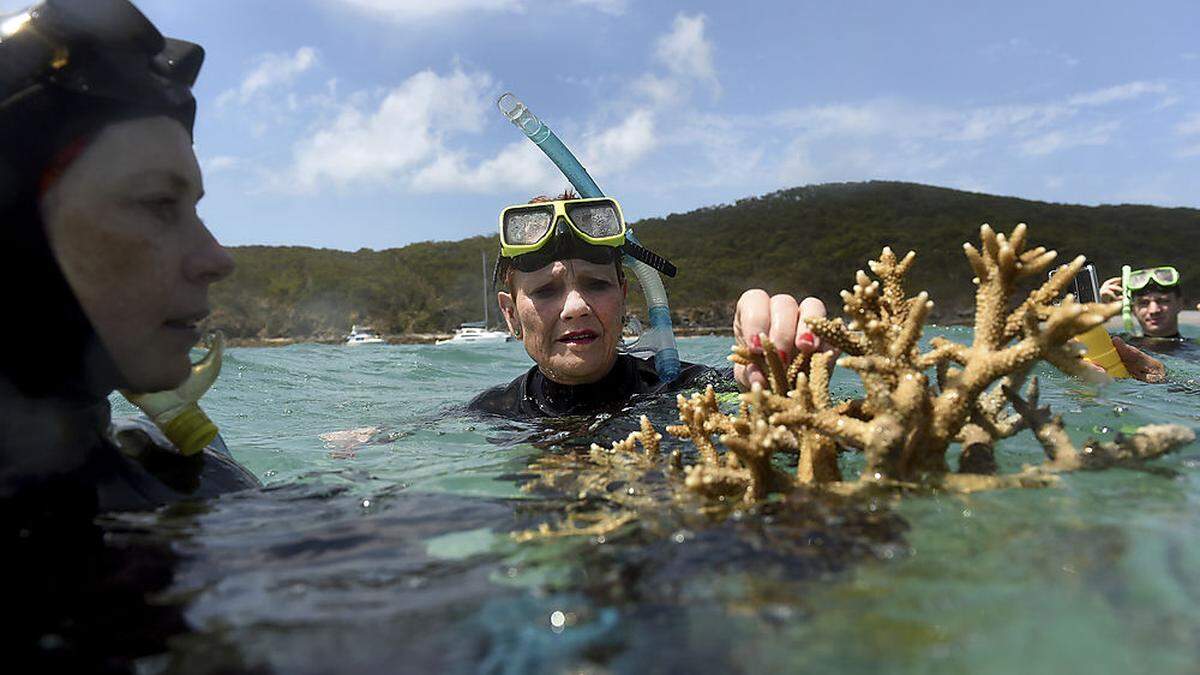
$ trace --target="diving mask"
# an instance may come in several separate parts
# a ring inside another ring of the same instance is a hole
[[[193,43],[164,37],[140,11],[126,0],[47,0],[22,11],[0,17],[0,108],[46,84],[82,95],[164,108],[185,108],[180,115],[189,127],[195,108],[191,90],[204,58],[203,49]]]
[[[627,238],[627,227],[619,203],[613,199],[605,197],[558,200],[511,206],[502,210],[499,221],[501,256],[511,259],[511,265],[524,272],[537,270],[556,260],[577,258],[601,264],[617,261],[622,254],[627,254],[672,277],[677,273],[673,264]]]
[[[1179,284],[1179,271],[1172,266],[1161,266],[1157,267],[1135,270],[1131,270],[1124,280],[1127,290],[1136,291],[1144,288],[1152,282],[1163,288],[1169,288]]]

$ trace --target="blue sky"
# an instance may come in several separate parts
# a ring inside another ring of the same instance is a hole
[[[167,34],[202,42],[209,54],[197,90],[200,108],[195,142],[209,189],[201,212],[224,244],[294,244],[355,250],[492,233],[499,208],[565,187],[555,168],[494,109],[497,95],[511,89],[573,148],[605,192],[620,199],[630,220],[678,212],[801,184],[876,179],[903,180],[1059,202],[1200,205],[1200,3],[1026,0],[685,2],[636,0],[141,0],[138,4]],[[26,2],[0,0],[0,8],[13,9]]]

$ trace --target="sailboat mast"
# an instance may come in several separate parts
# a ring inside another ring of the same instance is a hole
[[[487,281],[487,260],[486,251],[481,251],[482,265],[482,292],[484,316],[484,329],[488,329],[488,314]]]

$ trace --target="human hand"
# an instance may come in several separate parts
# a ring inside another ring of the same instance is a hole
[[[1107,302],[1113,302],[1121,299],[1123,290],[1122,285],[1122,279],[1119,277],[1113,277],[1104,281],[1100,288],[1100,300]]]
[[[1156,383],[1164,381],[1166,376],[1165,364],[1143,351],[1127,344],[1118,337],[1112,337],[1114,347],[1131,376],[1143,382]]]
[[[809,354],[825,347],[821,340],[808,329],[803,319],[808,318],[826,317],[825,305],[815,297],[808,297],[798,303],[793,296],[785,294],[770,296],[762,289],[751,289],[743,293],[738,302],[733,325],[734,336],[737,343],[749,347],[753,353],[762,353],[760,334],[766,334],[779,351],[779,355],[786,366],[799,353]],[[743,366],[739,364],[734,366],[734,375],[740,387],[747,390],[755,383],[768,387],[766,374],[754,365]]]

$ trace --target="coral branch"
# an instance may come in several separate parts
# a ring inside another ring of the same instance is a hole
[[[1071,374],[1095,374],[1083,361],[1075,336],[1104,322],[1117,311],[1117,305],[1081,304],[1069,295],[1054,304],[1084,261],[1078,257],[1016,302],[1017,281],[1041,277],[1058,256],[1041,246],[1027,249],[1027,228],[1020,224],[1007,236],[983,225],[978,246],[963,245],[977,283],[973,341],[968,346],[937,336],[923,352],[919,343],[932,303],[925,292],[906,298],[903,283],[916,255],[910,252],[900,260],[889,247],[867,265],[876,278],[859,269],[852,288],[842,293],[845,318],[805,320],[815,334],[844,353],[837,363],[858,375],[864,395],[849,401],[834,401],[829,393],[833,355],[827,352],[798,356],[788,368],[766,335],[761,335],[762,354],[735,345],[729,358],[736,363],[756,366],[766,375],[769,388],[757,386],[742,395],[736,416],[721,412],[711,386],[702,394],[677,398],[680,424],[667,427],[667,434],[692,441],[699,451],[695,463],[672,475],[683,475],[686,489],[704,496],[752,502],[797,485],[825,486],[843,492],[891,485],[968,491],[1054,484],[1058,472],[1131,464],[1151,459],[1195,438],[1190,429],[1174,426],[1144,427],[1136,434],[1109,442],[1089,442],[1082,450],[1073,445],[1058,417],[1038,402],[1037,378],[1031,379],[1025,399],[1016,394],[1035,362],[1046,361]],[[998,475],[997,444],[1028,427],[1048,454],[1046,464],[1014,474]],[[611,462],[614,455],[630,454],[629,463],[657,461],[661,454],[653,427],[643,418],[641,429],[608,450],[595,447],[596,461]],[[862,452],[865,463],[858,484],[843,484],[837,453],[851,449]],[[798,455],[794,474],[779,469],[780,453]],[[950,473],[947,451],[956,443],[960,448],[957,474]],[[680,466],[682,456],[675,451],[672,466]],[[930,382],[929,368],[936,370],[936,385]]]

